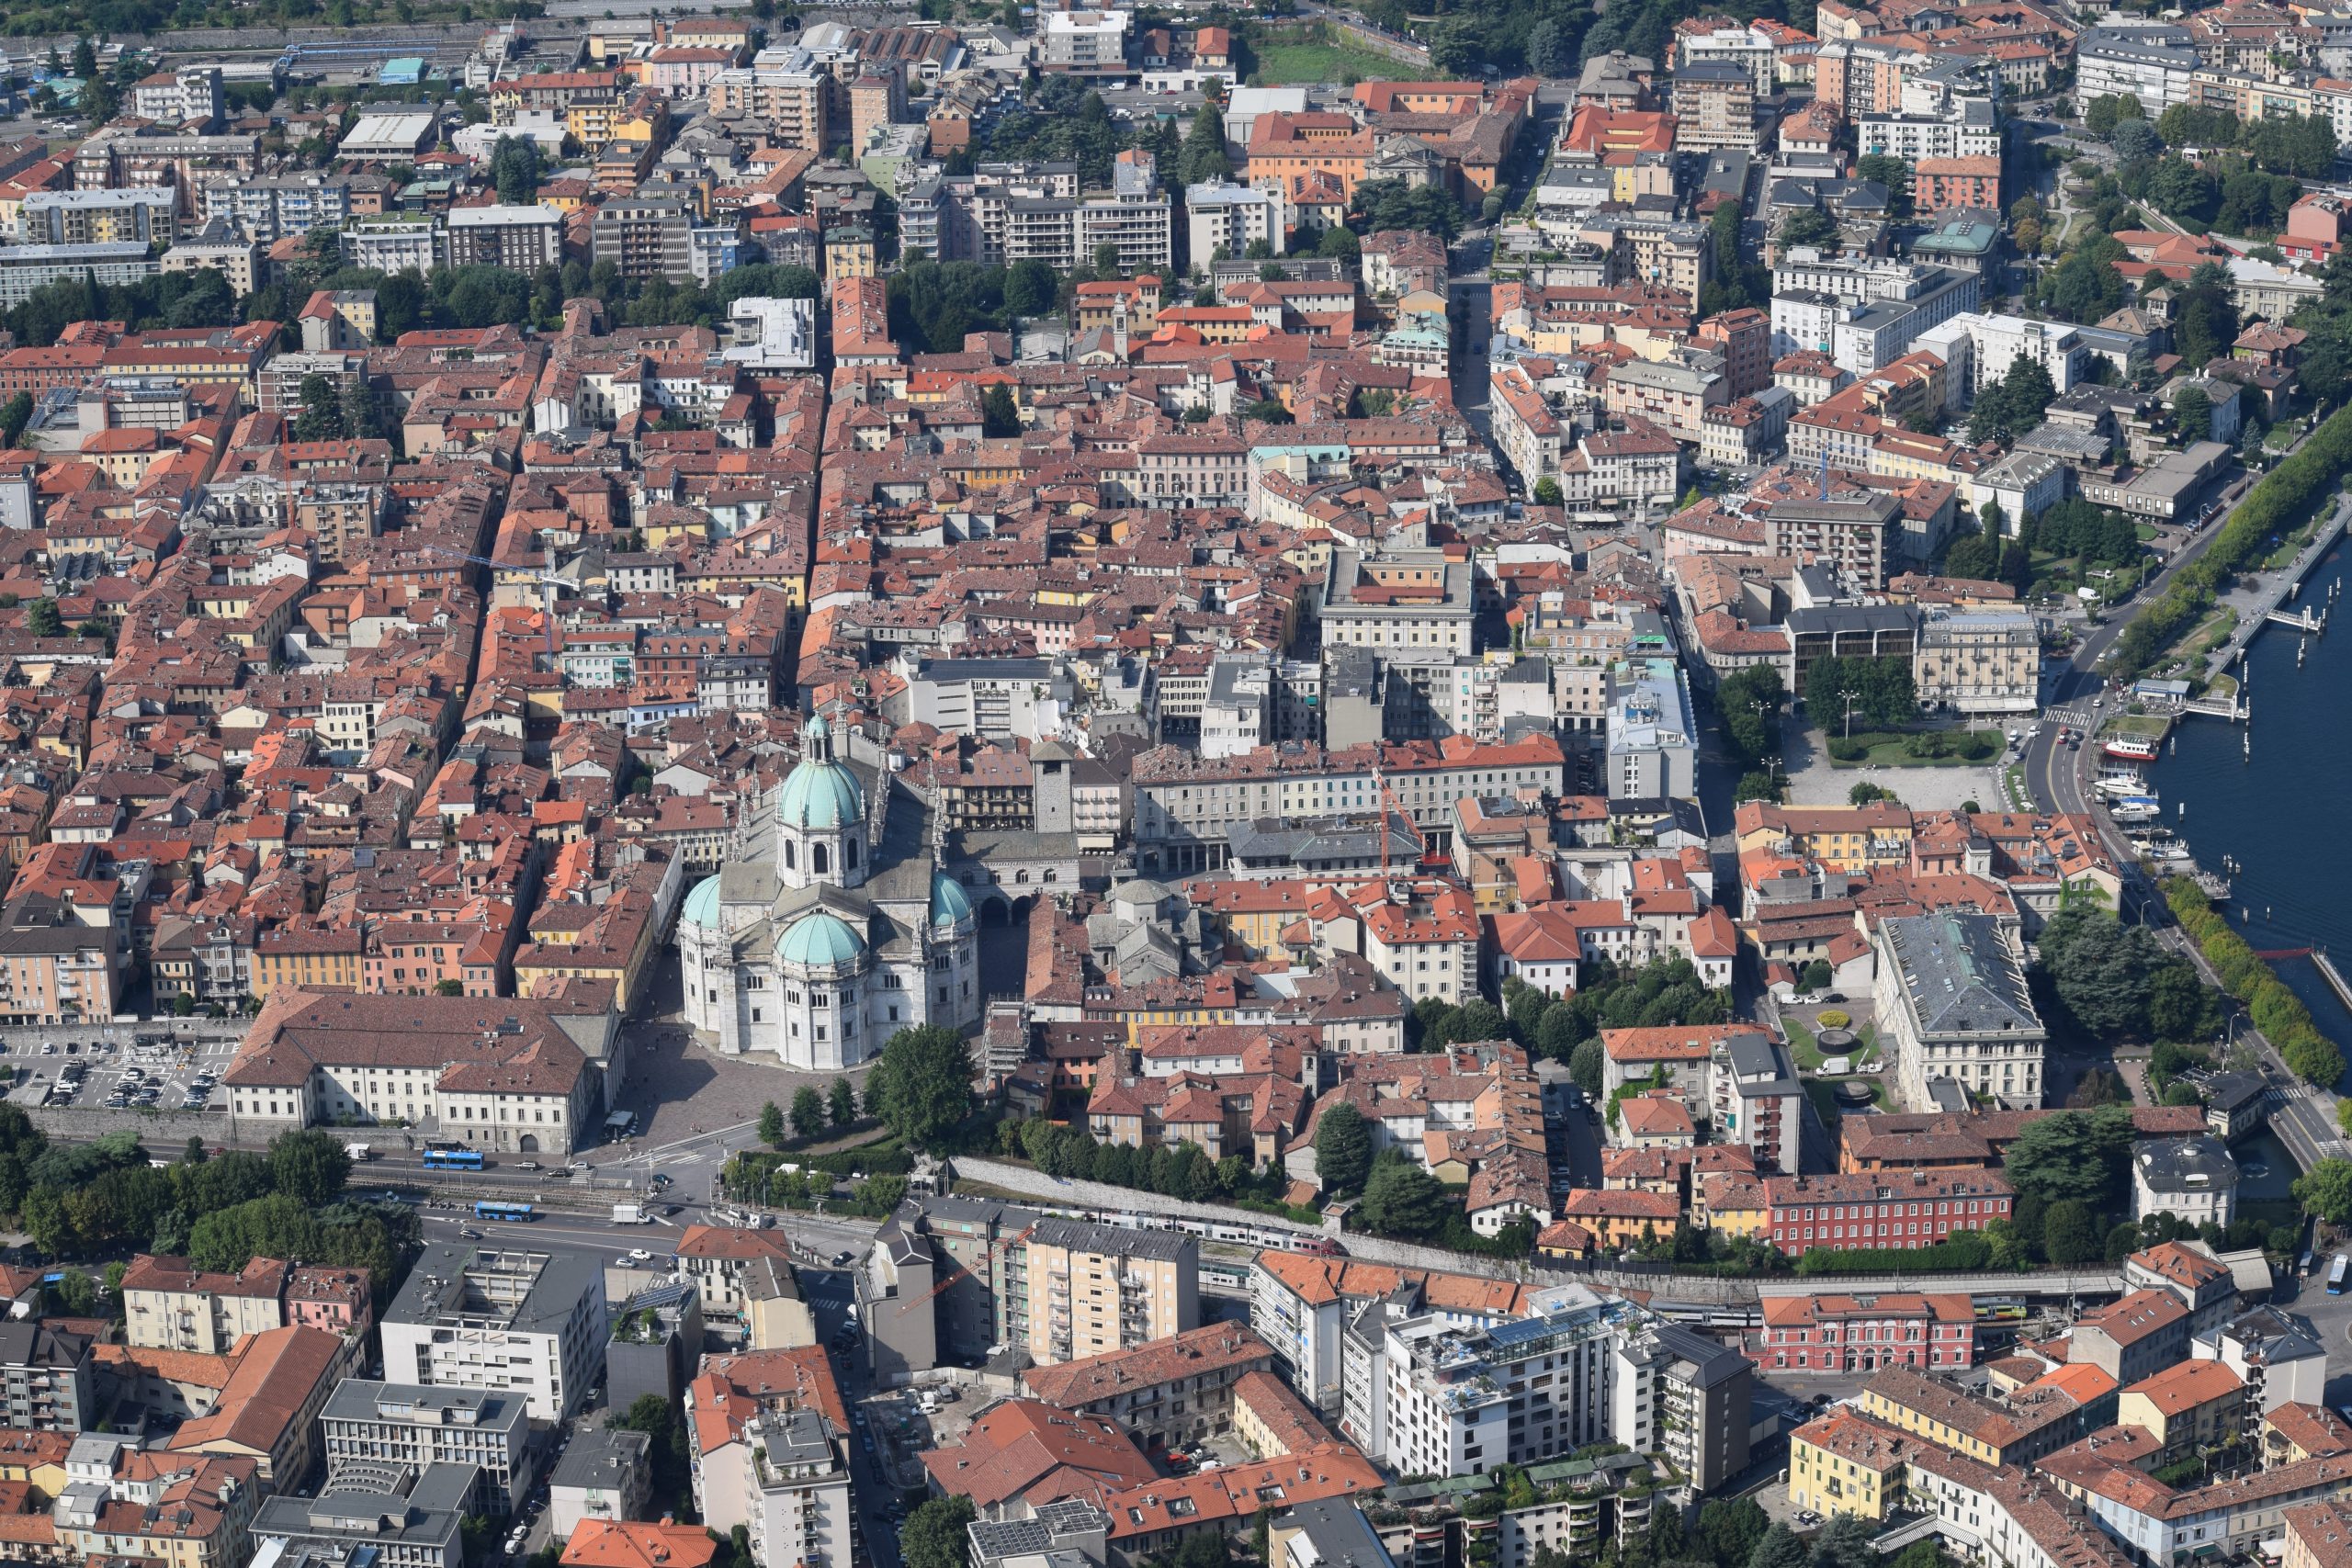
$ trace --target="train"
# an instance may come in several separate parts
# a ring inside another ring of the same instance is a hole
[[[1206,1240],[1261,1248],[1290,1251],[1313,1256],[1343,1257],[1346,1249],[1336,1237],[1267,1224],[1259,1224],[1241,1218],[1204,1220],[1185,1216],[1069,1207],[1053,1210],[1068,1217],[1117,1228],[1175,1230]]]

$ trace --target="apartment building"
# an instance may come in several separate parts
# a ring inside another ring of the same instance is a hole
[[[2005,1399],[1969,1392],[1947,1376],[1898,1367],[1881,1371],[1864,1384],[1860,1404],[1861,1414],[1916,1438],[1989,1467],[2021,1465],[2051,1454],[2086,1434],[2087,1414],[2112,1408],[2081,1400],[2061,1389],[2025,1385]],[[2106,1382],[2104,1392],[2111,1396],[2114,1385]]]
[[[479,1467],[482,1474],[467,1511],[506,1516],[536,1483],[537,1458],[526,1398],[520,1392],[397,1383],[352,1378],[339,1382],[320,1412],[322,1443],[331,1489],[339,1473],[351,1467],[390,1463],[418,1468],[442,1463]]]
[[[565,1249],[531,1249],[445,1243],[428,1246],[395,1301],[387,1309],[381,1325],[382,1363],[391,1380],[438,1387],[511,1393],[522,1395],[532,1416],[548,1422],[567,1418],[588,1394],[603,1368],[607,1323],[601,1269],[594,1256]]]
[[[2083,103],[2103,96],[2133,96],[2152,119],[2176,105],[2193,102],[2193,78],[2202,62],[2188,28],[2173,23],[2131,19],[2112,14],[2085,32],[2075,43],[2076,90]]]
[[[1044,1218],[1005,1250],[1001,1296],[1005,1342],[1024,1345],[1040,1367],[1132,1348],[1199,1325],[1198,1249],[1194,1237],[1173,1232],[1127,1229]]]
[[[173,126],[198,120],[208,126],[222,118],[226,109],[221,69],[217,65],[188,65],[169,73],[156,73],[132,85],[124,111],[135,117]]]
[[[182,1258],[141,1255],[133,1259],[121,1282],[127,1345],[223,1355],[247,1336],[281,1326],[288,1265],[279,1260],[257,1257],[234,1274],[197,1271]]]
[[[701,1439],[690,1446],[694,1495],[705,1528],[723,1535],[743,1527],[758,1564],[821,1568],[856,1568],[855,1510],[845,1449],[851,1428],[848,1411],[821,1348],[709,1359],[686,1393],[684,1415]]]
[[[2023,959],[1995,916],[1949,910],[1882,920],[1873,937],[1878,957],[1875,994],[1880,1030],[1911,1104],[1933,1104],[1933,1082],[1946,1078],[1977,1097],[2022,1109],[2041,1106],[2047,1036],[2026,985]]]
[[[450,265],[484,265],[503,267],[528,275],[561,260],[561,215],[553,208],[536,204],[520,206],[499,205],[452,209],[447,216],[447,261]]]
[[[1605,721],[1606,791],[1611,799],[1665,799],[1687,797],[1695,789],[1696,725],[1686,675],[1672,659],[1653,659],[1619,663],[1611,668],[1610,703]]]
[[[1243,256],[1252,243],[1263,242],[1276,256],[1284,252],[1288,227],[1283,191],[1229,183],[1207,183],[1187,186],[1184,207],[1188,214],[1190,255],[1205,260],[1222,250],[1229,256]]]
[[[1755,1369],[1746,1357],[1713,1339],[1675,1324],[1646,1319],[1616,1340],[1611,1375],[1611,1438],[1638,1453],[1662,1453],[1694,1494],[1713,1492],[1747,1467]]]
[[[833,76],[808,50],[795,46],[763,50],[750,67],[722,70],[710,78],[705,91],[706,105],[713,114],[743,117],[763,121],[773,145],[822,154],[832,152],[833,101],[839,91]]]
[[[118,971],[127,957],[112,923],[95,924],[67,903],[41,893],[26,893],[0,908],[0,1022],[17,1024],[62,1023],[110,1021],[118,1009],[118,994],[127,977]]]
[[[35,191],[24,196],[18,217],[19,243],[32,244],[94,244],[168,243],[176,232],[176,192],[169,187],[153,188]]]
[[[1679,440],[1696,445],[1702,437],[1705,411],[1731,401],[1728,378],[1714,369],[1672,360],[1635,360],[1612,367],[1601,387],[1604,407],[1615,420],[1636,416],[1666,430]]]
[[[752,1348],[784,1348],[817,1343],[816,1323],[791,1267],[791,1247],[780,1231],[757,1231],[694,1224],[680,1237],[676,1250],[679,1269],[697,1288],[701,1315],[713,1329]]]
[[[243,1568],[252,1551],[251,1527],[266,1484],[252,1460],[141,1450],[125,1438],[92,1432],[77,1437],[65,1460],[66,1485],[44,1512],[59,1555],[72,1559],[168,1563],[174,1568]]]
[[[1096,10],[1072,9],[1052,11],[1045,14],[1040,64],[1045,72],[1098,78],[1131,74],[1126,57],[1126,39],[1131,13],[1109,8]]]
[[[427,275],[442,263],[442,221],[433,214],[419,212],[390,212],[353,218],[344,225],[339,238],[345,265],[393,272],[410,270]]]
[[[88,1337],[51,1326],[39,1320],[21,1319],[0,1322],[0,1427],[80,1433],[90,1430],[97,1409],[91,1341]]]
[[[1232,1429],[1235,1386],[1250,1372],[1272,1370],[1274,1352],[1252,1330],[1228,1322],[1208,1325],[1132,1348],[1028,1370],[1021,1380],[1025,1394],[1062,1410],[1115,1420],[1148,1449],[1181,1450]]]
[[[626,278],[683,280],[693,276],[691,232],[694,226],[692,210],[683,199],[664,197],[613,197],[596,209],[591,224],[591,254],[595,262],[612,261]]]
[[[1370,1456],[1406,1474],[1458,1475],[1480,1473],[1499,1464],[1530,1464],[1572,1453],[1589,1444],[1615,1440],[1617,1348],[1640,1310],[1571,1283],[1538,1292],[1524,1317],[1486,1327],[1456,1328],[1433,1314],[1386,1322],[1376,1385],[1383,1393],[1378,1432],[1356,1436]],[[1641,1403],[1628,1395],[1629,1414]]]
[[[1755,111],[1757,92],[1753,72],[1746,62],[1726,59],[1689,61],[1674,69],[1671,80],[1671,109],[1675,121],[1675,144],[1678,151],[1753,150],[1758,142]]]
[[[1947,364],[1949,394],[1973,400],[1981,388],[2004,379],[2017,358],[2027,357],[2041,363],[2061,395],[2084,381],[2087,359],[2081,333],[2067,324],[1968,310],[1956,313],[1914,338],[1913,346],[1934,355]]]

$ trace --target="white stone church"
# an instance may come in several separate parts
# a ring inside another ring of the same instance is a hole
[[[785,1066],[811,1071],[850,1068],[874,1056],[898,1029],[928,1023],[967,1030],[981,1014],[975,912],[963,889],[938,871],[931,806],[902,781],[835,756],[827,722],[812,716],[803,732],[803,756],[751,829],[738,856],[687,894],[678,924],[687,1020],[728,1055],[772,1055]]]

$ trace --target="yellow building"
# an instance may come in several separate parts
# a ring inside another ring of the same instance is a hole
[[[1042,1366],[1129,1349],[1200,1325],[1197,1244],[1192,1237],[1170,1231],[1136,1231],[1057,1219],[1038,1221],[1006,1255],[1004,1290],[1013,1318],[1008,1334],[1025,1345],[1034,1362]]]
[[[2185,1360],[2120,1390],[2115,1424],[2149,1432],[2162,1443],[2167,1459],[2184,1457],[2202,1448],[2234,1440],[2247,1393],[2238,1374],[2219,1360]]]
[[[1913,1441],[1891,1426],[1838,1409],[1792,1433],[1788,1477],[1789,1499],[1793,1507],[1827,1515],[1852,1514],[1873,1521],[1882,1520],[1901,1491]]]
[[[251,962],[251,995],[264,1000],[275,990],[284,987],[356,990],[362,982],[363,937],[356,929],[285,928],[260,932]]]
[[[841,225],[825,237],[824,257],[828,284],[848,278],[872,277],[879,276],[876,242],[872,231],[861,225]]]
[[[1737,846],[1743,855],[1754,849],[1788,845],[1791,854],[1814,860],[1832,870],[1859,872],[1881,865],[1904,865],[1910,858],[1913,826],[1910,811],[1898,805],[1881,803],[1860,807],[1799,807],[1753,800],[1738,807],[1735,820]]]
[[[1720,1232],[1730,1236],[1765,1236],[1769,1229],[1769,1211],[1762,1181],[1752,1175],[1736,1172],[1717,1172],[1698,1177],[1694,1182],[1691,1220],[1693,1225]]]

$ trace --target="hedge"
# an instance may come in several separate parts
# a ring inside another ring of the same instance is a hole
[[[2332,1089],[2346,1070],[2340,1049],[2318,1030],[2307,1008],[2227,922],[2202,890],[2186,877],[2165,879],[2162,888],[2173,916],[2213,967],[2230,995],[2245,1005],[2256,1028],[2273,1043],[2290,1068],[2313,1085]]]
[[[2116,660],[2123,673],[2143,671],[2209,611],[2221,586],[2244,567],[2266,555],[2271,536],[2290,533],[2306,509],[2322,497],[2333,499],[2338,479],[2352,463],[2352,406],[2325,420],[2299,451],[2261,480],[2232,515],[2199,558],[2180,571],[2162,595],[2143,609],[2124,630],[2115,644]]]
[[[1991,1259],[1991,1245],[1981,1233],[1964,1231],[1936,1246],[1916,1249],[1883,1248],[1841,1249],[1818,1247],[1807,1249],[1797,1260],[1794,1270],[1800,1275],[1834,1274],[1886,1274],[1984,1271]]]

